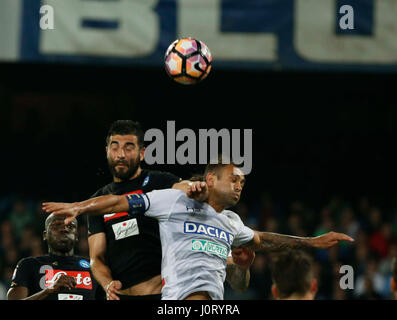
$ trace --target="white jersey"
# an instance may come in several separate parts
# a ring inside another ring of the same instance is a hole
[[[171,189],[155,190],[146,194],[145,201],[145,215],[157,219],[159,223],[162,251],[162,263],[161,272],[163,280],[162,300],[181,300],[193,293],[200,291],[207,291],[213,300],[222,300],[224,292],[224,283],[226,276],[227,259],[232,247],[237,247],[253,239],[254,231],[245,226],[237,214],[227,209],[218,214],[208,203],[201,203],[189,198],[182,190]]]

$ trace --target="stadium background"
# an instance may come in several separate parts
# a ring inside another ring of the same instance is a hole
[[[394,143],[396,135],[397,112],[395,102],[396,65],[381,63],[374,58],[374,63],[339,63],[325,64],[296,60],[287,52],[290,44],[282,25],[275,31],[280,37],[279,61],[262,64],[242,57],[234,61],[214,57],[214,67],[209,77],[201,85],[185,87],[172,83],[163,70],[161,55],[154,54],[147,59],[120,59],[74,55],[68,57],[48,54],[36,54],[37,46],[30,47],[29,41],[22,41],[20,55],[13,57],[2,55],[9,39],[1,44],[0,114],[2,141],[2,183],[0,187],[0,298],[4,299],[13,269],[20,258],[30,255],[40,255],[46,252],[46,245],[40,240],[45,216],[39,211],[42,200],[76,201],[85,199],[110,180],[104,150],[104,141],[109,125],[115,119],[132,119],[140,121],[145,129],[160,128],[165,132],[166,120],[176,120],[176,129],[191,128],[198,132],[198,128],[253,128],[253,171],[249,174],[242,199],[236,210],[247,224],[260,230],[310,236],[333,230],[347,233],[356,239],[355,245],[341,245],[328,251],[311,251],[316,261],[315,269],[319,280],[318,299],[390,299],[390,257],[397,254],[397,196],[394,185],[396,179]],[[269,299],[271,283],[269,269],[271,254],[257,254],[251,273],[250,289],[240,296],[226,287],[225,299]],[[339,267],[343,264],[351,264],[355,271],[355,290],[339,289]],[[157,165],[150,168],[170,171],[185,178],[201,170],[201,166]],[[350,35],[359,37],[375,28],[372,15],[368,13],[369,20],[359,18],[357,29]],[[80,220],[80,242],[76,252],[88,256],[85,219]],[[25,24],[32,23],[30,2],[22,1]],[[375,11],[373,1],[365,1],[361,12],[367,13]],[[280,10],[291,13],[293,1],[281,1]],[[174,40],[167,38],[173,29],[162,34],[163,43],[156,50],[164,52],[163,45]],[[263,4],[271,7],[271,1],[251,1],[251,6]],[[358,59],[370,53],[363,50]],[[35,1],[38,8],[45,2]],[[27,37],[24,28],[20,37]],[[346,1],[354,6],[359,2]],[[204,41],[209,35],[201,35]]]

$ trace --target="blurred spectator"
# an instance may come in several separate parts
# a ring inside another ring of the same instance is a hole
[[[392,294],[394,299],[397,300],[397,255],[396,255],[394,256],[393,256],[391,264],[391,271],[392,275],[391,280],[391,288]]]
[[[262,192],[260,198],[259,202],[255,205],[253,207],[253,212],[255,217],[257,221],[257,226],[258,230],[263,230],[263,229],[266,224],[268,219],[274,217],[276,213],[275,211],[273,202],[271,196],[268,192]]]
[[[363,282],[362,287],[363,285],[362,292],[358,295],[358,299],[361,300],[380,300],[381,298],[380,294],[377,293],[374,287],[374,283],[372,278],[368,275],[364,275],[363,279],[362,280]]]
[[[19,198],[14,201],[12,211],[9,216],[11,222],[13,227],[13,231],[17,240],[19,241],[22,235],[24,228],[29,225],[33,225],[35,223],[33,211],[29,210],[26,201],[21,198]]]
[[[370,203],[367,197],[360,197],[358,201],[357,208],[357,213],[361,223],[363,224],[367,223],[369,219],[369,215],[371,208]]]
[[[358,222],[355,218],[354,213],[351,207],[345,207],[342,211],[340,221],[340,232],[344,233],[355,239],[358,232],[360,228],[360,224]]]
[[[10,247],[14,245],[15,240],[14,235],[12,228],[12,224],[10,220],[4,220],[0,226],[1,242],[1,247],[5,250]]]
[[[372,207],[369,212],[367,232],[370,234],[372,234],[378,231],[382,223],[382,214],[379,208],[375,207]]]
[[[384,276],[378,271],[378,263],[376,259],[372,257],[368,260],[365,272],[361,275],[357,277],[355,284],[355,296],[359,299],[364,299],[368,300],[377,299],[381,299],[381,296],[384,291],[384,288],[386,284],[386,280]]]
[[[393,235],[392,225],[389,223],[383,223],[379,229],[379,230],[374,232],[370,237],[369,242],[369,246],[372,251],[377,254],[379,258],[384,258],[388,255]]]

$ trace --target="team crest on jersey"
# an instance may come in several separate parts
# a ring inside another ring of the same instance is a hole
[[[200,223],[188,221],[184,221],[184,233],[197,234],[202,234],[207,235],[211,237],[226,241],[229,245],[233,242],[234,236],[230,233],[219,228],[212,226]]]
[[[90,268],[90,263],[86,260],[82,259],[79,261],[79,265],[82,267],[87,269]]]
[[[143,182],[142,187],[146,186],[148,183],[150,179],[150,175],[147,175]]]

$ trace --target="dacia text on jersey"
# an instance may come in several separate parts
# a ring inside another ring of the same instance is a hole
[[[232,234],[219,228],[212,226],[200,223],[188,221],[184,221],[184,233],[197,234],[202,234],[207,235],[211,237],[226,241],[229,245],[231,245],[233,241],[234,237]]]

